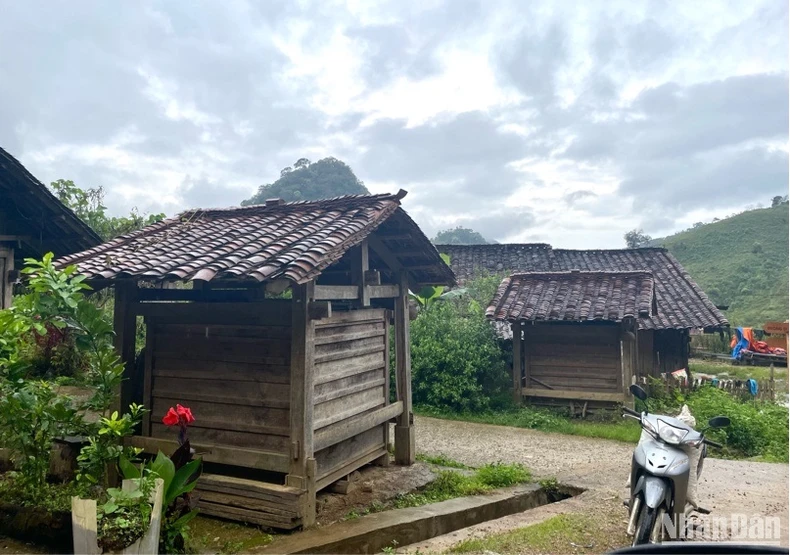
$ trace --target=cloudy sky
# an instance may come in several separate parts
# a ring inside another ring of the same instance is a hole
[[[408,189],[405,207],[429,235],[456,224],[471,227],[500,242],[546,242],[569,248],[621,247],[623,233],[636,226],[657,237],[788,193],[788,4],[786,0],[698,0],[505,1],[435,0],[378,2],[284,1],[6,1],[0,9],[0,143],[44,182],[66,177],[85,187],[104,186],[111,212],[163,211],[170,215],[186,208],[236,205],[297,159],[334,156],[348,163],[373,193]]]

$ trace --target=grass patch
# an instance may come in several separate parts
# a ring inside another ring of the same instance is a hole
[[[435,480],[417,491],[401,494],[386,502],[376,502],[364,509],[351,511],[346,515],[345,520],[352,520],[362,516],[387,510],[421,506],[461,497],[483,494],[495,489],[517,485],[531,481],[531,473],[522,465],[497,462],[488,464],[479,468],[471,474],[467,474],[452,470],[444,470],[439,472]]]
[[[693,359],[689,363],[689,368],[692,373],[698,373],[715,375],[719,377],[724,377],[725,373],[728,378],[745,380],[751,378],[759,380],[770,379],[770,368],[759,366],[739,366],[718,362]],[[774,379],[786,379],[788,374],[787,368],[774,367]]]
[[[419,407],[414,410],[421,415],[445,419],[467,421],[532,429],[556,433],[614,440],[632,443],[638,442],[640,434],[640,428],[638,423],[632,419],[622,419],[615,412],[611,417],[599,420],[574,420],[557,412],[530,407],[475,413],[462,413],[439,410],[428,407]]]
[[[199,516],[190,523],[189,540],[190,551],[197,553],[215,553],[232,555],[238,553],[248,552],[253,548],[268,545],[275,537],[257,526],[234,522],[225,521],[204,516]]]
[[[465,469],[469,469],[470,467],[464,464],[449,458],[445,454],[430,455],[418,453],[415,455],[416,460],[430,464],[450,468]]]
[[[623,531],[618,531],[604,527],[591,516],[573,513],[554,516],[538,524],[511,531],[463,541],[451,548],[448,553],[478,553],[483,552],[506,553],[575,553],[579,552],[602,553],[627,545],[628,541]]]

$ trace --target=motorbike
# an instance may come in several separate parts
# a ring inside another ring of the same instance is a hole
[[[706,438],[704,434],[707,429],[729,427],[730,419],[725,416],[717,416],[709,420],[707,428],[700,432],[677,418],[645,412],[641,413],[624,406],[623,416],[638,419],[645,433],[633,453],[630,475],[630,498],[628,502],[629,516],[627,534],[633,537],[633,546],[651,543],[661,543],[664,535],[664,516],[669,515],[677,523],[686,520],[679,517],[689,515],[695,511],[704,515],[710,512],[687,501],[690,473],[695,471],[697,479],[701,473],[708,446],[722,448],[721,444]],[[630,387],[631,393],[647,405],[648,394],[636,384]],[[697,468],[691,468],[689,453],[691,448],[702,449]]]

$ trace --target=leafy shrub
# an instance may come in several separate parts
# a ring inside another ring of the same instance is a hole
[[[703,427],[711,417],[721,415],[728,416],[731,420],[731,425],[726,429],[710,430],[706,433],[710,438],[725,444],[725,453],[737,457],[750,457],[761,456],[771,461],[788,462],[788,408],[768,401],[749,400],[743,401],[727,392],[711,386],[706,386],[685,394],[677,388],[667,392],[663,387],[652,387],[648,406],[652,412],[671,414],[676,414],[683,404],[687,404],[692,414],[696,419],[698,429]]]
[[[411,348],[414,403],[439,408],[455,410],[476,411],[488,408],[492,400],[506,388],[508,383],[507,367],[493,328],[485,317],[483,308],[476,302],[463,297],[456,299],[435,303],[421,311],[411,328]]]
[[[769,460],[780,462],[788,462],[788,408],[774,403],[762,401],[752,401],[742,402],[728,393],[713,387],[703,387],[689,394],[685,400],[696,419],[699,427],[716,415],[725,415],[731,419],[731,424],[728,428],[708,431],[707,435],[726,444],[727,450],[745,457],[762,456]]]

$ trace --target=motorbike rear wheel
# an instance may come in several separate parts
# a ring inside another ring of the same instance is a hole
[[[637,525],[632,546],[642,545],[649,543],[652,530],[655,524],[657,514],[656,510],[647,506],[647,504],[643,504],[637,521]]]

